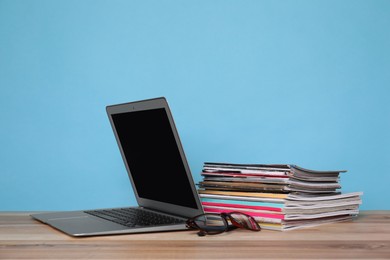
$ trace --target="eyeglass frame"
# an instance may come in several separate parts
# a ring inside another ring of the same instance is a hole
[[[191,218],[186,221],[186,227],[189,228],[199,229],[198,235],[200,236],[211,235],[215,235],[219,234],[236,229],[237,228],[241,228],[256,232],[261,231],[261,227],[253,217],[247,214],[240,212],[233,212],[225,213],[227,212],[224,212],[220,213],[207,213],[201,214]],[[196,219],[203,216],[207,216],[208,215],[213,216],[217,216],[221,217],[225,227],[225,229],[217,232],[209,232],[203,228],[199,227],[196,223]],[[258,227],[258,230],[252,229],[249,228],[244,226],[239,223],[231,216],[233,214],[238,214],[242,215],[246,217]],[[229,225],[228,222],[228,217],[230,221],[233,225]]]

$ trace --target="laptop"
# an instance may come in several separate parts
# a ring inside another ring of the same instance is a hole
[[[159,98],[108,106],[106,110],[136,198],[138,206],[132,207],[41,213],[30,215],[35,219],[51,226],[69,235],[79,237],[86,236],[120,234],[182,230],[187,229],[185,222],[188,218],[204,213],[203,211],[189,167],[169,108],[166,99],[162,97]]]

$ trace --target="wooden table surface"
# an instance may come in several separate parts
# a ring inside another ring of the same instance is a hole
[[[237,230],[213,236],[198,237],[195,231],[187,231],[155,233],[77,238],[73,238],[49,227],[30,218],[28,213],[14,213],[0,212],[0,259],[127,259],[131,258],[140,259],[256,259],[264,258],[275,259],[390,259],[390,211],[363,211],[356,220],[349,222],[330,224],[317,227],[285,232],[271,231],[252,232],[243,230]]]

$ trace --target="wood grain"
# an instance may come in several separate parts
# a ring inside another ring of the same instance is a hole
[[[73,238],[36,221],[30,218],[28,213],[0,213],[0,259],[177,259],[305,259],[390,259],[390,211],[363,211],[356,220],[349,222],[330,224],[318,227],[286,232],[268,231],[264,230],[258,233],[242,230],[238,230],[214,236],[198,237],[195,231],[187,231],[141,234],[124,235],[81,238]]]

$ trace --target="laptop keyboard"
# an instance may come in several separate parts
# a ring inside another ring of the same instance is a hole
[[[106,220],[108,220],[125,226],[132,227],[142,227],[163,225],[178,224],[185,223],[185,220],[164,215],[145,210],[138,208],[122,208],[120,209],[96,210],[83,211],[86,213]]]

